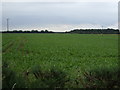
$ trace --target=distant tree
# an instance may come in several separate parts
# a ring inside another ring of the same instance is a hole
[[[45,33],[48,33],[48,30],[45,30]]]
[[[44,30],[41,30],[41,33],[44,33]]]

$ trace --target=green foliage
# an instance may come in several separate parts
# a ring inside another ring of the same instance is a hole
[[[2,78],[3,88],[8,88],[10,89],[15,88],[25,88],[25,82],[23,78],[19,76],[17,76],[15,72],[11,70],[7,62],[4,61],[3,63],[2,70],[3,68],[2,72],[3,70],[2,74]]]
[[[16,88],[18,84],[18,82],[20,83],[18,87],[25,87],[29,88],[40,87],[56,87],[54,88],[62,87],[71,88],[90,87],[94,87],[94,83],[98,88],[100,84],[104,86],[101,87],[108,87],[110,84],[107,82],[110,78],[110,77],[117,82],[116,85],[112,85],[115,87],[118,87],[117,76],[115,76],[117,72],[117,68],[112,68],[118,66],[118,35],[104,35],[100,34],[96,35],[90,34],[86,35],[82,34],[11,34],[5,33],[2,35],[3,39],[2,46],[5,51],[2,54],[2,58],[3,62],[9,62],[4,64],[3,73],[3,77],[6,76],[10,78],[6,79],[8,78],[3,78],[3,87],[13,87],[14,84]],[[85,74],[92,75],[91,77],[102,77],[106,84],[103,85],[103,82],[98,79],[98,78],[92,81],[89,81],[89,78],[83,79],[85,78],[84,73],[87,77],[87,75]],[[25,80],[20,80],[19,77],[23,78]],[[108,75],[105,73],[109,73]],[[85,83],[88,82],[87,84]],[[107,81],[106,80],[107,77]]]
[[[36,79],[33,83],[32,81],[31,87],[32,85],[32,88],[63,88],[65,86],[65,82],[68,80],[66,76],[67,76],[66,73],[59,69],[55,67],[53,69],[53,67],[49,69],[51,70],[43,71],[40,69],[40,66],[36,65],[38,66],[34,66],[34,70],[32,67],[32,75],[33,73]],[[38,83],[37,85],[35,84]]]
[[[15,73],[11,70],[10,70],[8,65],[5,61],[3,64],[2,70],[3,68],[2,72],[3,70],[2,74],[3,82],[2,80],[3,84],[3,87],[6,88],[12,88],[12,86],[17,82],[13,81],[15,80]]]
[[[94,69],[88,72],[85,72],[84,74],[86,81],[87,79],[86,86],[87,87],[92,88],[90,87],[99,88],[120,88],[120,69],[119,68],[115,68],[114,70],[106,68],[102,68],[102,67],[99,69]]]
[[[31,71],[34,75],[36,79],[41,78],[39,77],[43,78],[43,74],[41,70],[41,67],[38,65],[36,65],[32,67]]]

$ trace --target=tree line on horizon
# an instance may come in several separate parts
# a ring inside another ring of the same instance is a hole
[[[14,30],[12,31],[2,31],[2,33],[55,33],[53,31],[43,30],[40,31],[36,30],[27,31],[29,30]]]
[[[107,28],[109,29],[75,29],[70,31],[69,33],[73,33],[86,34],[119,34],[120,33],[118,29],[111,29]]]
[[[20,30],[6,31],[2,31],[2,33],[72,33],[85,34],[119,34],[120,33],[118,29],[111,29],[107,28],[109,29],[75,29],[70,31],[62,32],[56,32],[45,30],[40,30],[42,31],[36,30],[27,31],[25,30]]]

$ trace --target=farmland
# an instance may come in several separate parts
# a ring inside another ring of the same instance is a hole
[[[20,33],[22,34],[13,33],[15,34],[6,33],[2,35],[2,51],[3,73],[3,87],[18,88],[16,87],[22,88],[20,87],[27,88],[42,88],[51,87],[56,88],[63,87],[67,88],[96,87],[118,87],[120,83],[119,84],[116,80],[120,80],[115,78],[117,78],[117,77],[115,73],[119,72],[118,69],[118,35],[92,34],[36,34],[28,34]],[[95,74],[95,71],[101,79],[99,80],[96,76],[92,75],[91,74],[92,70]],[[109,85],[108,80],[111,80],[112,79],[111,83]],[[8,77],[12,75],[15,75],[14,78],[10,77]],[[112,81],[116,81],[117,83],[113,83],[115,84],[114,86]],[[9,84],[8,86],[8,82],[9,80]]]

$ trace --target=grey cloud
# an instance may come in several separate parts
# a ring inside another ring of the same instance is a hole
[[[53,25],[62,24],[97,24],[101,25],[108,26],[115,24],[117,21],[117,5],[116,3],[102,2],[101,3],[97,2],[89,2],[71,3],[52,3],[46,2],[48,3],[32,2],[34,3],[30,2],[31,3],[25,2],[27,3],[3,3],[3,27],[5,27],[6,23],[6,18],[9,17],[10,19],[11,24],[11,28],[18,27],[35,27],[44,26],[50,24],[55,24]]]

